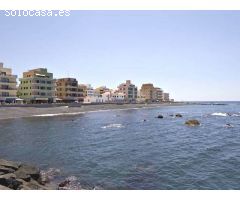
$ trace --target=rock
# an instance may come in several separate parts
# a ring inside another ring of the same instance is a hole
[[[60,169],[50,168],[49,169],[45,171],[41,171],[40,174],[40,180],[39,178],[38,182],[44,185],[51,182],[51,180],[55,179],[53,178],[59,175],[60,173]]]
[[[233,128],[234,126],[229,123],[228,123],[224,126],[227,128]]]
[[[191,126],[196,126],[200,125],[200,122],[197,120],[189,120],[185,122],[186,125]]]
[[[24,190],[46,190],[50,188],[44,186],[40,184],[35,180],[32,179],[28,182],[25,181],[21,179],[16,179],[21,182],[21,187],[20,185],[19,189]]]
[[[9,161],[2,159],[0,159],[0,166],[2,166],[16,170],[18,169],[21,163]]]
[[[38,179],[39,181],[40,175],[40,169],[36,167],[28,165],[23,164],[22,166],[21,164],[18,170],[18,174],[20,175],[24,175],[24,174],[32,176],[30,177],[37,181]]]
[[[0,185],[2,185],[11,189],[17,190],[22,183],[20,181],[16,180],[16,175],[12,173],[8,173],[10,174],[1,175],[0,178]]]
[[[162,116],[164,115],[158,115],[157,118],[159,118],[159,119],[164,117]]]
[[[0,185],[0,190],[11,190],[11,189],[2,185]]]
[[[70,180],[66,180],[64,181],[59,184],[59,188],[63,188],[70,184]]]
[[[3,166],[0,166],[0,172],[4,174],[11,173],[13,173],[15,170],[14,169]]]
[[[31,180],[31,176],[30,175],[25,172],[27,171],[25,171],[20,168],[20,169],[13,173],[15,174],[17,179],[23,179],[25,181],[29,182]]]
[[[175,117],[184,117],[180,114],[176,114]]]

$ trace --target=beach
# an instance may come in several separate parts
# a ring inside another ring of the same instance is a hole
[[[34,107],[20,107],[22,106],[16,107],[0,107],[0,120],[7,119],[21,118],[32,117],[56,116],[67,115],[77,115],[88,112],[96,112],[100,111],[117,110],[132,109],[151,108],[158,107],[173,106],[177,106],[186,105],[183,103],[166,103],[162,104],[114,104],[110,104],[88,105],[82,105],[78,107],[63,106],[55,107],[44,108]]]

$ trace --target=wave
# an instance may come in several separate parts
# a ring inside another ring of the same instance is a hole
[[[102,129],[113,128],[123,128],[125,127],[121,124],[111,124],[101,127]]]
[[[47,170],[43,170],[40,172],[41,176],[41,181],[44,183],[49,183],[53,181],[56,177],[60,175],[61,171],[62,170],[54,168],[50,168]]]
[[[83,114],[86,112],[75,112],[71,113],[62,113],[50,114],[46,114],[32,115],[34,117],[52,117],[57,116],[72,115],[76,115]]]
[[[73,176],[69,176],[71,177],[67,177],[60,185],[59,183],[59,189],[62,190],[79,190],[83,189],[80,183],[77,178],[78,177]]]
[[[228,113],[224,113],[218,112],[220,113],[213,113],[210,115],[215,116],[220,116],[225,117],[229,116],[236,117],[240,117],[240,114],[233,113],[235,114]]]
[[[218,112],[220,113],[213,113],[210,115],[215,116],[219,116],[226,117],[230,115],[228,113],[224,113]]]
[[[240,115],[240,114],[232,114],[232,116],[239,117]]]

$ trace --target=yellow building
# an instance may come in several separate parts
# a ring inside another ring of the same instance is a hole
[[[12,75],[12,69],[3,67],[3,63],[0,63],[0,103],[4,102],[9,103],[14,103],[17,98],[17,83],[16,81],[17,77],[16,75]]]
[[[83,88],[79,87],[78,82],[75,78],[64,78],[60,79],[57,79],[56,82],[56,93],[57,97],[63,101],[64,102],[69,103],[78,101],[79,102],[83,102],[84,96]]]
[[[154,84],[148,83],[146,84],[142,84],[142,86],[140,90],[140,92],[141,96],[145,98],[146,101],[150,101],[151,102],[155,100],[155,95],[156,97],[155,93],[155,89],[153,85]]]
[[[94,91],[96,95],[101,95],[106,92],[109,92],[111,90],[105,86],[101,86],[101,87],[96,88]]]
[[[53,78],[53,74],[48,72],[46,68],[40,68],[31,70],[28,71],[23,73],[23,77],[18,80],[20,80],[19,91],[19,97],[23,99],[28,103],[50,103],[55,102],[56,98],[55,89],[55,81]]]

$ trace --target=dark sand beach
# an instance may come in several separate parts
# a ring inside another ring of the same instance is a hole
[[[119,105],[115,104],[110,104],[88,105],[84,105],[77,107],[70,107],[66,106],[54,107],[44,108],[34,107],[0,107],[0,120],[6,119],[19,118],[31,117],[48,116],[70,115],[76,115],[81,114],[85,112],[92,112],[112,110],[119,109],[134,109],[147,108],[158,107],[169,106],[173,106],[186,105],[183,103],[165,103],[163,104],[123,104]]]

